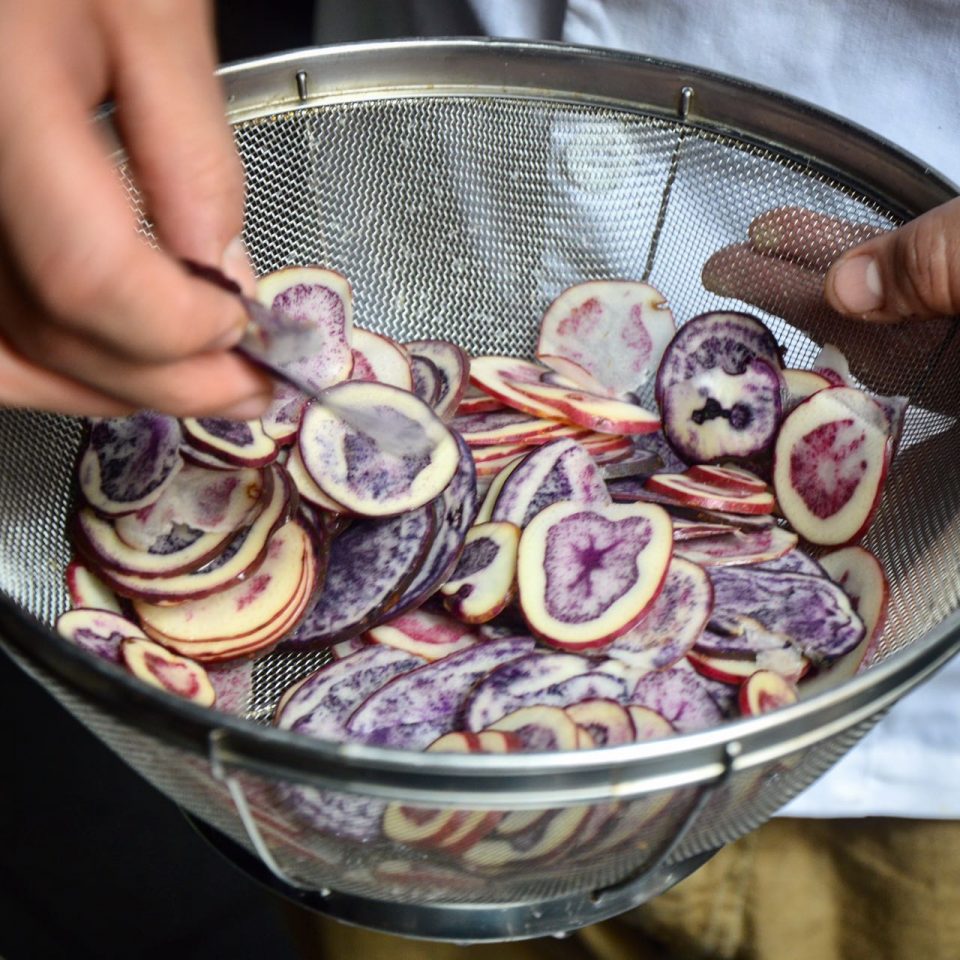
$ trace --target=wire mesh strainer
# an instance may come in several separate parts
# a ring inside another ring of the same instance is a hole
[[[946,323],[904,333],[864,331],[843,341],[851,356],[889,351],[884,391],[915,399],[882,508],[868,538],[892,580],[890,622],[876,668],[784,711],[665,741],[552,757],[425,755],[319,743],[265,726],[283,687],[325,662],[326,653],[275,653],[254,664],[246,709],[240,718],[192,707],[145,687],[60,641],[49,627],[68,602],[63,582],[73,459],[81,427],[71,420],[19,411],[0,413],[0,437],[15,468],[0,476],[0,584],[6,649],[82,721],[160,790],[253,855],[248,869],[268,872],[283,891],[327,913],[394,932],[462,941],[531,936],[565,930],[621,912],[669,887],[720,847],[759,825],[851,748],[892,702],[947,660],[956,649],[960,587],[960,443],[954,425],[960,397],[944,390],[954,327]],[[627,55],[548,44],[438,41],[365,45],[291,54],[224,70],[231,114],[249,180],[246,241],[260,272],[295,263],[324,263],[347,274],[355,289],[357,323],[399,338],[446,337],[473,351],[529,355],[544,306],[566,285],[596,277],[648,278],[665,293],[679,321],[731,303],[703,290],[699,269],[713,251],[744,239],[750,219],[768,208],[795,204],[882,228],[949,199],[953,189],[903,153],[838,120],[776,95],[710,74]],[[469,844],[448,850],[412,848],[383,841],[376,826],[390,801],[420,808],[508,814],[524,844],[471,859]],[[786,348],[789,366],[809,366],[818,347],[803,333],[772,314],[763,316]],[[292,813],[284,786],[298,781],[314,790],[307,820]]]

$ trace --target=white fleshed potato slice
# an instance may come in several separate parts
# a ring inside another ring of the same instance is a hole
[[[506,521],[493,521],[474,525],[467,533],[459,562],[450,578],[440,589],[446,609],[457,619],[469,624],[488,622],[504,609],[514,596],[520,528],[514,524]]]
[[[388,337],[355,326],[349,336],[354,360],[350,379],[383,383],[410,391],[413,387],[412,371],[408,354],[397,342]]]
[[[562,645],[566,649],[581,649],[605,645],[635,626],[661,590],[672,553],[672,528],[669,516],[660,506],[640,503],[631,504],[589,505],[560,501],[544,509],[528,523],[521,537],[518,555],[518,586],[521,609],[531,630],[545,641]]]

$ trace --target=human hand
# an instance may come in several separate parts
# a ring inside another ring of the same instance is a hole
[[[218,265],[249,290],[253,278],[239,239],[243,210],[243,172],[224,118],[221,92],[213,74],[215,59],[210,8],[200,0],[30,0],[0,0],[0,34],[6,41],[0,69],[0,161],[0,405],[32,407],[82,415],[119,415],[144,406],[177,415],[218,413],[246,420],[261,413],[273,390],[267,378],[228,350],[241,335],[246,320],[238,300],[185,272],[180,257]],[[156,230],[159,248],[150,248],[136,233],[136,220],[91,113],[108,95],[116,102],[116,124]]]
[[[951,316],[960,312],[960,201],[951,201],[891,232],[847,222],[793,206],[764,212],[751,223],[748,243],[724,248],[709,259],[702,271],[704,287],[718,294],[735,297],[776,315],[809,334],[817,343],[833,342],[849,357],[854,375],[879,393],[909,393],[914,401],[935,410],[956,410],[960,402],[960,355]],[[922,324],[904,322],[923,319]]]

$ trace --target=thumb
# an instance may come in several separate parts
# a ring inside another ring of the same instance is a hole
[[[960,197],[926,213],[896,230],[885,233],[847,251],[831,267],[825,279],[825,294],[829,305],[842,314],[880,321],[942,317],[960,313]]]

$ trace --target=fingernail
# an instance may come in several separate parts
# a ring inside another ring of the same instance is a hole
[[[838,264],[833,273],[832,280],[832,287],[835,300],[844,312],[851,314],[865,314],[880,308],[885,304],[879,269],[875,259],[867,254],[852,257]]]
[[[221,268],[228,277],[238,283],[243,291],[248,296],[253,296],[255,292],[255,277],[245,245],[239,235],[231,241],[226,248],[221,260]]]
[[[220,412],[219,416],[229,419],[244,421],[256,419],[264,413],[271,402],[272,395],[260,393],[231,405]]]

